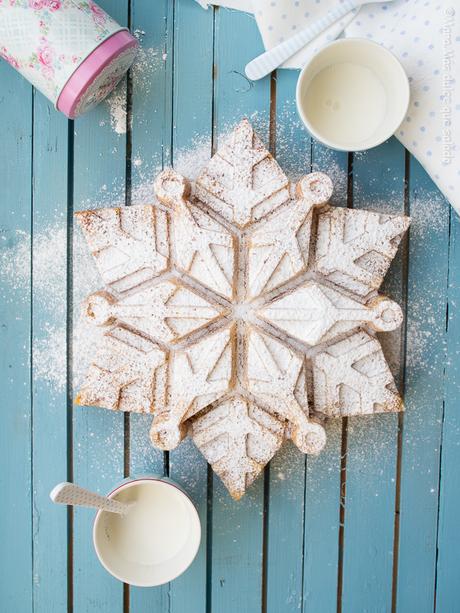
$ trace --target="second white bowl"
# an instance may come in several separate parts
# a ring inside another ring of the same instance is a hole
[[[175,483],[165,477],[147,476],[126,480],[108,495],[111,498],[128,503],[134,503],[132,509],[125,516],[100,510],[96,515],[93,530],[93,541],[98,558],[107,571],[119,580],[136,586],[153,587],[172,581],[187,569],[195,557],[199,547],[201,536],[200,520],[194,504],[185,492]]]
[[[296,98],[298,111],[302,120],[309,131],[315,138],[331,148],[347,151],[360,151],[379,145],[391,136],[397,129],[405,117],[409,105],[410,91],[408,79],[401,64],[392,53],[376,43],[365,39],[351,38],[337,40],[320,50],[301,71],[297,85]]]

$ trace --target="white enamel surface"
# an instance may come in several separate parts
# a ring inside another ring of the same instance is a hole
[[[178,487],[160,480],[142,479],[126,483],[108,496],[124,503],[134,503],[128,513],[123,516],[99,511],[96,517],[93,532],[93,538],[96,552],[103,566],[116,578],[132,585],[143,586],[154,586],[169,582],[185,571],[194,559],[200,543],[201,531],[198,515],[194,506],[188,497]]]
[[[409,85],[407,77],[401,65],[391,53],[375,43],[362,39],[343,39],[335,42],[322,49],[301,71],[297,87],[297,104],[299,113],[308,130],[314,137],[332,148],[348,151],[356,151],[368,149],[382,143],[394,133],[404,118],[409,104]]]

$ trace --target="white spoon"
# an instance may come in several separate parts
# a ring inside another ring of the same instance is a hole
[[[55,503],[76,506],[80,506],[93,508],[123,515],[127,514],[133,503],[126,503],[120,502],[87,490],[72,483],[67,482],[63,482],[54,487],[50,494],[51,500]]]
[[[278,45],[260,55],[246,65],[245,72],[247,77],[252,80],[257,80],[262,78],[277,68],[320,34],[331,25],[350,12],[361,7],[364,4],[380,2],[383,0],[345,0],[340,5],[333,9],[323,17],[315,21],[304,29]]]

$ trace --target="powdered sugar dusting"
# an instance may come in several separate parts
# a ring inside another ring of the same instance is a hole
[[[66,327],[67,305],[67,229],[62,225],[62,221],[56,220],[35,234],[33,240],[33,274],[34,300],[42,312],[42,317],[45,322],[42,328],[34,331],[33,362],[34,379],[46,382],[55,393],[64,392],[67,381],[66,356],[67,331]],[[77,230],[74,235],[73,256],[74,309],[73,318],[74,385],[80,385],[89,363],[90,357],[98,330],[88,324],[80,315],[80,304],[87,292],[97,289],[100,283],[98,274],[81,233]],[[16,233],[14,246],[0,250],[0,277],[11,290],[28,300],[31,278],[30,254],[31,240],[30,235],[21,231]]]
[[[174,152],[174,156],[173,165],[176,171],[191,180],[195,180],[203,167],[207,164],[211,157],[211,140],[208,136],[195,135],[191,140],[190,145],[186,148],[177,148]],[[162,168],[160,165],[154,168],[144,168],[143,159],[137,158],[134,164],[139,168],[143,168],[138,174],[137,179],[132,188],[131,201],[131,205],[143,205],[155,203],[154,183],[155,177],[161,172]],[[106,204],[102,206],[110,206]],[[93,208],[89,206],[87,208]]]
[[[161,67],[165,59],[161,55],[155,48],[141,48],[131,69],[133,88],[135,93],[141,94],[145,97],[150,92],[152,85],[152,75],[157,69]],[[111,127],[119,135],[127,133],[127,92],[126,79],[123,79],[111,94],[105,99],[105,103],[109,110]]]
[[[109,108],[110,116],[110,121],[112,129],[118,134],[125,134],[127,130],[127,93],[126,80],[122,80],[112,93],[107,97],[105,101]]]

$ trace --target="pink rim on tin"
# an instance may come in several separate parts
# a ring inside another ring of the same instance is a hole
[[[69,79],[62,90],[55,106],[69,118],[74,119],[102,101],[118,83],[133,62],[138,49],[138,43],[128,30],[123,30],[114,34],[103,42],[82,62]]]

